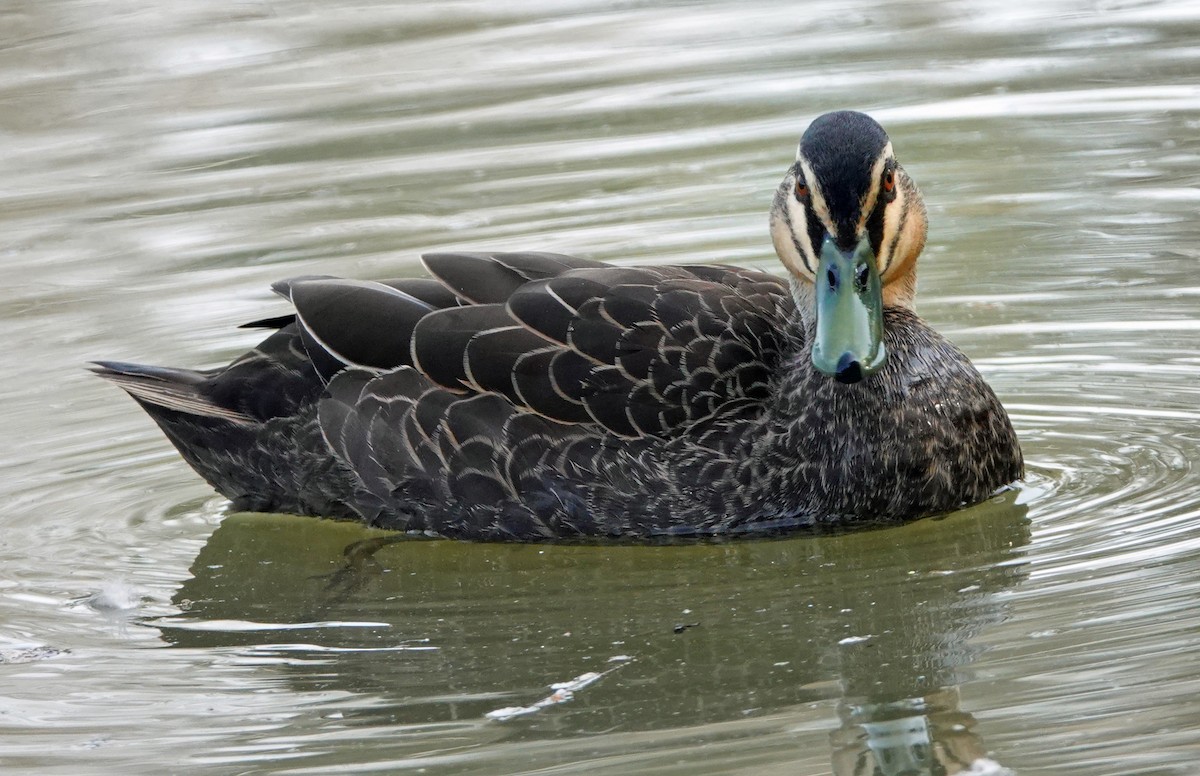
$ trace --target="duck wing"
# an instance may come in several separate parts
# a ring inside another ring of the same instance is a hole
[[[786,342],[792,301],[784,280],[756,270],[719,266],[618,267],[568,256],[538,253],[442,253],[422,257],[443,295],[426,285],[419,295],[413,279],[375,283],[309,277],[280,284],[277,289],[292,300],[304,345],[327,386],[319,405],[320,426],[329,446],[381,500],[414,505],[406,525],[419,528],[419,505],[455,501],[461,506],[524,503],[505,519],[490,518],[512,536],[538,535],[527,496],[548,472],[598,473],[601,469],[605,436],[645,445],[685,434],[699,434],[719,416],[759,414]]]
[[[379,374],[409,366],[436,386],[462,397],[498,393],[519,409],[564,424],[597,425],[621,437],[671,436],[679,429],[713,414],[727,402],[764,399],[781,350],[791,303],[785,282],[773,275],[743,268],[716,266],[619,267],[556,254],[446,253],[422,257],[446,296],[415,292],[427,279],[374,282],[328,278],[303,278],[280,282],[275,288],[293,302],[304,346],[326,383],[348,366]]]

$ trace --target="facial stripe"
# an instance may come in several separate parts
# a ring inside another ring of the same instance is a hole
[[[890,233],[891,237],[886,252],[886,263],[880,270],[881,278],[892,265],[900,241],[903,234],[909,210],[905,186],[897,185],[896,190],[896,198],[889,209],[885,222],[885,233]],[[889,232],[888,225],[890,221],[895,221]]]
[[[804,265],[810,269],[807,256],[796,236],[796,230],[794,229],[792,212],[794,194],[788,196],[781,209],[783,220],[792,243]]]
[[[879,203],[871,211],[863,226],[876,258],[877,268],[882,273],[882,263],[885,259],[884,243],[889,212],[888,203]]]
[[[800,158],[799,162],[805,181],[809,188],[809,194],[810,207],[812,211],[831,234],[835,234],[836,230],[831,219],[829,209],[820,186],[820,181],[806,160]]]
[[[807,255],[793,225],[795,215],[791,212],[795,202],[794,186],[795,182],[794,175],[788,174],[776,193],[772,209],[772,217],[770,223],[772,239],[779,257],[794,275],[813,274]]]
[[[881,191],[881,182],[884,171],[888,162],[892,160],[894,156],[891,143],[889,142],[876,160],[871,171],[870,186],[864,197],[860,207],[860,212],[857,229],[860,233],[863,229],[866,221],[874,211]]]
[[[815,260],[815,252],[809,222],[811,215],[811,211],[801,203],[792,197],[785,212],[789,230],[796,248],[806,269],[815,276],[816,271]],[[798,215],[806,223],[804,228],[797,230],[794,226],[797,214],[792,213],[793,208],[799,209]]]

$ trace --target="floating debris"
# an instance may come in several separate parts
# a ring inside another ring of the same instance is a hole
[[[574,679],[564,682],[553,683],[549,686],[552,691],[550,695],[527,706],[517,706],[500,708],[486,713],[485,718],[498,721],[506,721],[535,713],[543,709],[573,700],[575,693],[598,681],[605,676],[625,666],[635,658],[627,655],[617,655],[606,661],[619,663],[603,672],[588,672],[578,675]]]
[[[838,645],[849,645],[861,643],[871,640],[874,635],[867,635],[863,636],[850,636],[837,641]]]
[[[35,662],[50,659],[69,654],[69,650],[55,648],[47,646],[37,646],[20,649],[8,649],[0,650],[0,664],[14,664]]]

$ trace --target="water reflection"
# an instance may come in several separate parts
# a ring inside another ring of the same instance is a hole
[[[831,738],[837,774],[953,774],[969,767],[987,751],[972,717],[959,707],[956,689],[977,652],[971,638],[1003,616],[1002,592],[1020,583],[1029,531],[1024,508],[1010,495],[948,517],[883,530],[772,541],[654,547],[568,546],[503,546],[417,540],[382,546],[359,572],[361,586],[331,588],[329,573],[343,567],[343,550],[364,536],[358,527],[295,518],[235,515],[224,521],[198,556],[175,600],[185,613],[157,624],[170,644],[180,647],[233,648],[265,672],[282,676],[295,693],[334,687],[361,700],[338,713],[338,727],[394,726],[399,735],[387,745],[402,747],[406,730],[460,723],[464,737],[489,740],[629,736],[629,747],[654,745],[629,733],[713,725],[719,730],[747,717],[780,714],[791,720],[817,702],[836,702],[842,727]],[[550,683],[612,668],[614,658],[626,663],[562,703],[505,723],[485,721],[488,711],[536,702]]]
[[[838,705],[843,727],[831,735],[833,776],[950,776],[963,773],[1007,775],[1012,772],[987,758],[987,749],[977,728],[978,722],[971,714],[961,709],[958,688],[949,687],[923,697],[880,703],[854,703],[846,701]]]

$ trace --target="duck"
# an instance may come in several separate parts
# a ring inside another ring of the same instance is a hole
[[[724,537],[903,522],[976,504],[1013,485],[1024,474],[1021,448],[1005,408],[966,355],[915,314],[916,264],[927,237],[927,207],[882,126],[865,113],[838,110],[811,120],[769,206],[769,230],[784,274],[720,264],[626,266],[548,252],[439,252],[421,256],[427,276],[371,281],[320,275],[281,280],[272,289],[291,304],[291,312],[243,325],[269,332],[258,346],[220,369],[192,370],[110,361],[93,362],[93,371],[122,388],[151,416],[185,460],[238,510],[349,519],[408,534],[491,541]]]

